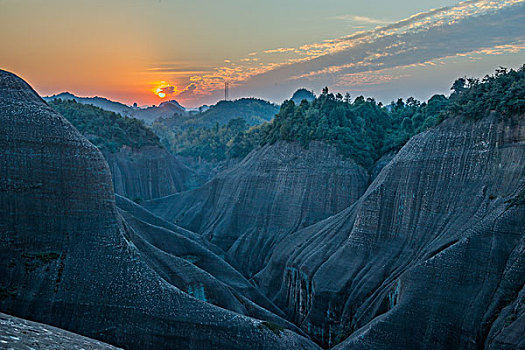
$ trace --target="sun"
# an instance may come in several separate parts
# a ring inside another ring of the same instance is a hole
[[[162,87],[158,87],[157,89],[156,87],[155,94],[161,98],[165,98],[166,97],[166,93],[164,92],[164,88]]]
[[[160,98],[163,99],[170,95],[172,95],[177,92],[177,90],[176,86],[170,84],[165,81],[160,81],[162,82],[154,83],[154,87],[151,91]]]

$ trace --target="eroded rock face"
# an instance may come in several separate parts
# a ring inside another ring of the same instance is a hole
[[[412,138],[390,163],[384,167],[362,197],[353,205],[338,214],[289,236],[275,248],[269,264],[256,278],[262,290],[286,312],[291,320],[325,346],[339,344],[335,349],[436,349],[523,348],[523,287],[525,280],[525,116],[505,117],[492,115],[476,122],[455,118],[448,119],[439,126]]]
[[[0,348],[4,349],[21,350],[31,349],[50,350],[82,350],[86,349],[93,350],[117,350],[118,348],[111,346],[107,344],[47,325],[30,321],[0,313]]]
[[[156,146],[145,146],[138,150],[133,150],[129,147],[124,147],[116,153],[105,152],[104,155],[107,161],[111,171],[115,192],[140,203],[142,201],[166,196],[199,187],[203,182],[200,176],[180,162],[177,158],[164,149]]]
[[[0,310],[21,317],[49,324],[130,349],[187,348],[191,349],[236,348],[285,349],[301,347],[316,348],[311,342],[289,330],[275,329],[272,324],[232,312],[197,299],[182,291],[161,276],[134,243],[136,236],[135,228],[123,219],[115,204],[110,171],[101,153],[72,127],[70,123],[45,104],[35,92],[21,79],[8,72],[0,71],[0,183]]]
[[[368,183],[368,175],[365,170],[350,160],[343,160],[333,147],[317,142],[312,142],[308,150],[303,149],[299,144],[282,142],[272,145],[268,145],[252,152],[238,165],[221,173],[205,185],[195,190],[144,203],[145,207],[171,222],[203,235],[212,242],[227,252],[229,259],[244,273],[249,276],[259,271],[267,261],[275,245],[291,232],[310,225],[342,210],[358,199],[365,190]]]
[[[144,261],[166,281],[195,298],[241,314],[270,322],[282,328],[290,329],[298,333],[305,334],[294,325],[283,319],[284,313],[263,295],[241,274],[221,258],[225,253],[201,236],[170,224],[155,216],[148,211],[123,197],[116,195],[117,205],[121,214],[125,220],[129,238],[140,253]]]

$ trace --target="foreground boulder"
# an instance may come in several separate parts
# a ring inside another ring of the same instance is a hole
[[[238,265],[239,269],[248,276],[255,274],[264,266],[273,250],[274,246],[290,233],[319,221],[342,210],[350,205],[360,197],[368,185],[368,175],[364,169],[351,160],[346,160],[337,153],[336,149],[321,142],[312,142],[308,150],[303,149],[299,144],[281,141],[273,145],[267,145],[250,153],[241,163],[219,174],[215,178],[198,189],[146,202],[144,206],[166,220],[201,234],[226,252],[231,262]]]
[[[67,121],[44,103],[38,95],[22,80],[11,73],[0,71],[0,222],[0,286],[1,290],[0,311],[52,325],[116,345],[132,349],[150,349],[177,348],[202,349],[225,348],[239,349],[254,348],[266,349],[317,348],[311,342],[291,331],[270,323],[235,313],[197,299],[182,291],[158,274],[133,243],[135,236],[134,229],[122,217],[115,204],[110,171],[101,153],[91,144]]]
[[[95,350],[117,350],[118,348],[111,346],[107,344],[47,325],[30,321],[0,313],[0,348],[19,350],[31,349],[50,350],[80,350],[84,349]]]
[[[440,125],[412,138],[380,172],[365,193],[356,203],[334,216],[290,235],[277,245],[267,267],[255,277],[262,291],[287,313],[290,319],[326,347],[338,344],[337,349],[481,349],[523,349],[524,314],[523,287],[525,280],[525,115],[503,116],[494,113],[476,122],[459,117],[447,119]]]

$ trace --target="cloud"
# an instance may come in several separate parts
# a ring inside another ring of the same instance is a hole
[[[281,53],[292,52],[296,50],[295,48],[276,48],[278,49],[273,49],[265,50],[264,53],[268,54],[277,53]]]
[[[426,14],[418,14],[400,22],[368,32],[358,33],[349,37],[326,42],[309,44],[300,48],[303,52],[303,59],[298,59],[293,63],[284,62],[278,66],[258,75],[253,75],[253,79],[273,80],[282,77],[297,79],[320,77],[328,75],[353,73],[383,69],[387,67],[404,66],[408,64],[422,63],[443,57],[480,51],[504,45],[518,47],[525,39],[522,34],[525,30],[525,7],[523,1],[476,1],[469,1],[452,8],[433,10]]]
[[[163,91],[166,95],[170,95],[174,93],[175,91],[175,87],[173,86],[165,86],[167,87],[162,87],[162,93]]]
[[[358,83],[359,79],[368,84],[366,74],[378,77],[374,72],[391,69],[422,65],[429,66],[439,59],[464,55],[492,55],[508,52],[519,52],[525,48],[525,0],[469,0],[455,5],[418,13],[400,21],[340,38],[307,44],[296,48],[279,48],[266,50],[259,57],[261,61],[257,63],[245,61],[235,66],[230,65],[216,68],[214,72],[202,74],[195,91],[210,91],[222,89],[224,80],[228,80],[235,86],[241,86],[249,90],[294,82],[295,86],[310,82],[338,85]],[[378,19],[355,16],[341,16],[354,21],[369,24],[377,24]],[[391,74],[386,79],[398,79],[399,75]]]
[[[178,99],[185,100],[190,100],[196,97],[195,94],[197,88],[197,84],[195,83],[191,83],[175,95]]]
[[[381,19],[377,19],[364,16],[350,15],[339,15],[341,16],[336,16],[332,18],[339,20],[347,21],[360,24],[385,24],[393,22],[391,21]]]
[[[181,66],[173,65],[175,66],[155,67],[146,69],[146,73],[173,74],[183,74],[200,73],[212,71],[214,67],[196,66]]]

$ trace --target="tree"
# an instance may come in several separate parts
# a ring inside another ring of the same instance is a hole
[[[455,80],[451,88],[452,92],[453,91],[452,95],[456,95],[466,90],[466,79],[464,78],[460,78]]]
[[[327,86],[325,86],[322,90],[322,94],[325,95],[327,95],[329,92],[329,90]]]
[[[346,92],[345,96],[344,97],[344,102],[347,103],[351,103],[351,97],[350,93]]]

